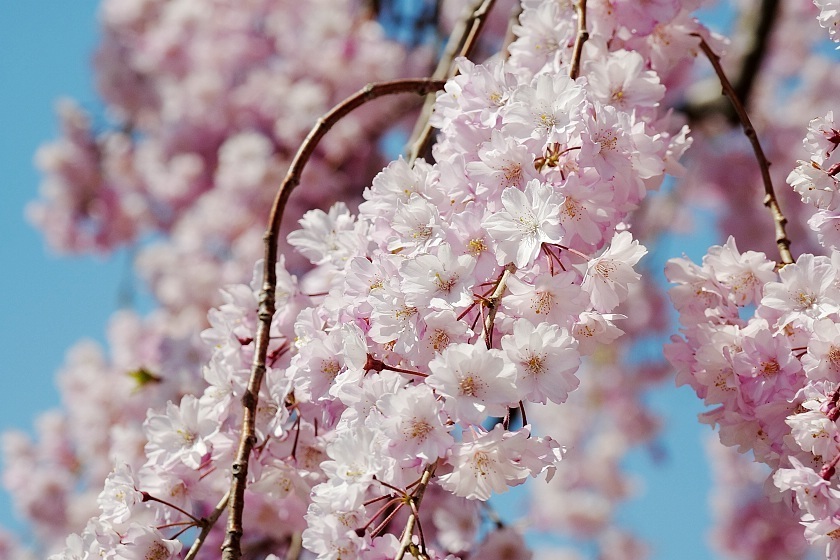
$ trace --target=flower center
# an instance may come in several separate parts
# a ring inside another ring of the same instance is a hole
[[[450,337],[446,331],[440,330],[438,328],[430,338],[430,341],[434,350],[440,352],[449,345],[450,341]]]
[[[531,375],[535,376],[542,373],[544,370],[545,355],[531,355],[524,363],[527,370]]]
[[[425,419],[416,419],[416,418],[411,421],[410,427],[407,433],[410,439],[414,439],[420,442],[425,441],[433,430],[433,428]]]
[[[605,279],[609,279],[610,275],[611,274],[616,271],[617,268],[614,263],[608,260],[600,260],[594,267],[596,272]]]
[[[512,163],[502,169],[504,173],[505,181],[505,186],[511,186],[519,184],[521,182],[522,174],[522,169],[520,164],[516,163]]]
[[[168,550],[163,543],[159,542],[154,542],[150,547],[144,556],[144,560],[163,560],[170,557],[170,555]]]
[[[475,256],[479,255],[487,249],[487,247],[483,239],[473,239],[468,242],[467,246],[469,253]]]
[[[553,298],[551,293],[547,292],[536,292],[532,307],[537,314],[545,314],[549,313],[553,304]]]
[[[338,361],[334,359],[330,359],[332,360],[327,360],[322,363],[322,372],[330,378],[334,379],[340,371],[341,367]]]
[[[535,216],[532,213],[528,212],[518,216],[517,219],[520,224],[520,230],[524,233],[528,235],[535,236],[539,228],[539,225]]]
[[[829,362],[831,368],[835,370],[840,370],[840,347],[832,345],[829,350],[827,354],[827,358]]]
[[[448,293],[452,290],[457,281],[457,276],[444,279],[439,273],[435,273],[435,283],[439,290]]]
[[[480,451],[475,453],[472,459],[472,465],[473,469],[478,475],[485,476],[490,472],[491,468],[491,461],[485,452]]]
[[[471,375],[460,379],[458,387],[460,396],[468,396],[474,398],[478,398],[479,395],[483,386],[482,382]]]
[[[761,367],[761,374],[767,377],[774,375],[780,371],[780,366],[776,360],[762,362]]]
[[[814,295],[803,291],[801,291],[796,294],[795,298],[801,307],[801,308],[806,309],[812,307],[816,303],[817,299]]]

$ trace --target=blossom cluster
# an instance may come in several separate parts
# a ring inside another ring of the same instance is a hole
[[[787,181],[802,198],[802,201],[810,204],[817,208],[817,212],[808,220],[808,224],[817,234],[820,242],[824,247],[833,248],[840,246],[840,195],[838,195],[838,181],[836,176],[840,169],[838,158],[834,157],[834,152],[840,142],[840,131],[834,121],[833,111],[829,111],[824,117],[814,119],[809,123],[808,132],[803,142],[804,146],[810,157],[809,161],[798,161],[799,165],[788,175]]]
[[[211,7],[197,0],[104,0],[101,7],[102,41],[95,58],[99,89],[108,107],[107,123],[100,123],[71,100],[59,104],[62,138],[39,149],[35,160],[44,175],[39,198],[26,211],[54,249],[67,252],[107,252],[126,245],[137,245],[136,269],[160,307],[174,311],[194,330],[202,328],[207,309],[217,304],[220,286],[247,281],[260,254],[260,238],[274,192],[301,140],[318,117],[367,82],[392,79],[424,68],[429,55],[420,49],[408,58],[406,48],[388,39],[379,23],[354,0],[301,2],[258,0],[213,2]],[[295,219],[314,206],[324,208],[338,200],[354,201],[383,161],[374,146],[383,129],[402,108],[387,101],[380,111],[362,111],[341,122],[313,158],[305,179],[332,183],[330,188],[295,196],[288,211]],[[305,260],[290,254],[290,266],[303,271]]]
[[[833,31],[831,2],[815,1],[816,7],[807,3],[782,4],[780,15],[785,23],[771,35],[764,66],[751,97],[744,93],[762,145],[773,164],[768,173],[778,185],[794,164],[791,147],[801,136],[802,123],[821,110],[825,116],[811,121],[804,144],[809,157],[786,176],[793,189],[775,193],[786,211],[788,236],[803,254],[794,264],[781,267],[756,251],[739,252],[732,237],[724,246],[711,247],[700,266],[682,258],[670,262],[665,272],[677,285],[670,293],[681,318],[684,338],[675,337],[665,353],[678,369],[678,384],[689,384],[711,409],[700,420],[718,426],[722,442],[770,466],[773,476],[760,495],[769,494],[776,503],[757,505],[758,496],[743,500],[748,481],[721,477],[720,503],[728,499],[717,543],[731,554],[771,556],[789,548],[759,538],[750,545],[744,534],[780,535],[791,545],[790,515],[800,518],[808,541],[825,549],[828,557],[837,557],[836,533],[828,520],[838,509],[811,510],[803,499],[797,504],[790,491],[783,500],[777,489],[790,490],[809,476],[836,487],[832,466],[838,451],[832,440],[833,420],[823,412],[831,408],[833,374],[824,373],[830,347],[826,330],[837,322],[835,289],[837,232],[834,201],[834,118],[828,108],[837,103],[821,69],[833,63],[818,43],[823,37],[801,22],[815,19]],[[744,209],[762,199],[758,168],[747,151],[729,150],[724,153],[701,137],[694,139],[701,152],[692,152],[699,161],[717,155],[724,163],[717,167],[699,166],[691,182],[701,197],[712,197],[725,209],[720,228],[753,245],[771,246],[769,219]],[[820,247],[802,226],[806,221],[829,256],[809,255]],[[822,482],[800,491],[819,494]],[[789,195],[795,193],[810,205],[797,204]],[[798,36],[796,53],[786,48]],[[723,459],[730,469],[738,468],[731,459]],[[754,234],[765,230],[764,242]],[[789,109],[779,113],[780,101]]]
[[[665,273],[676,285],[670,292],[680,316],[683,337],[674,336],[665,353],[678,370],[678,383],[690,385],[712,410],[700,416],[702,421],[718,426],[721,442],[742,452],[752,452],[756,460],[769,465],[774,471],[773,479],[779,490],[795,490],[808,542],[825,547],[829,559],[840,555],[837,545],[839,501],[833,469],[840,457],[837,440],[838,360],[840,353],[840,292],[837,275],[840,254],[833,250],[830,257],[805,254],[780,270],[762,253],[751,251],[740,252],[731,237],[725,245],[712,247],[699,266],[685,259],[670,260]]]
[[[602,23],[585,45],[579,77],[569,77],[572,49],[577,34],[575,9],[552,2],[527,2],[508,62],[497,59],[480,65],[458,60],[459,73],[439,96],[431,122],[442,131],[433,152],[435,162],[395,160],[372,181],[356,216],[343,204],[307,213],[288,241],[316,267],[300,280],[278,265],[277,312],[271,322],[267,370],[257,410],[257,444],[251,462],[244,512],[254,532],[281,544],[302,530],[304,547],[322,558],[378,558],[395,554],[409,496],[428,485],[422,506],[435,525],[425,527],[420,545],[434,558],[476,549],[479,510],[473,505],[537,475],[554,472],[563,450],[551,437],[537,437],[528,423],[516,429],[511,417],[529,403],[564,403],[580,382],[577,373],[581,358],[621,335],[616,311],[640,277],[633,268],[646,252],[628,230],[628,215],[664,177],[688,145],[685,128],[676,127],[658,111],[665,89],[650,60],[666,71],[678,59],[650,36],[654,29],[667,34],[669,22],[703,31],[676,2],[648,14],[625,5],[616,15],[595,3],[593,19]],[[149,412],[143,427],[145,464],[117,466],[99,497],[100,513],[58,558],[84,555],[170,557],[180,548],[174,528],[193,525],[188,516],[203,518],[224,490],[240,429],[241,403],[254,355],[260,265],[251,284],[225,288],[223,305],[209,313],[210,328],[202,336],[213,352],[203,371],[206,390]],[[546,22],[553,22],[554,47],[538,63],[524,55],[546,32]],[[646,55],[623,48],[625,42],[647,45]],[[279,526],[262,517],[269,511],[285,520]]]
[[[840,490],[836,489],[835,467],[840,459],[836,424],[840,382],[837,365],[840,346],[836,331],[840,322],[840,290],[837,215],[834,151],[839,141],[831,110],[824,117],[811,120],[804,143],[811,160],[799,162],[786,180],[802,200],[818,209],[807,222],[830,255],[802,254],[794,263],[777,265],[760,252],[740,252],[731,236],[725,245],[710,248],[699,267],[687,259],[671,259],[665,273],[677,286],[671,289],[671,298],[680,315],[683,337],[674,336],[665,353],[678,370],[677,383],[690,385],[712,410],[700,416],[702,421],[718,426],[721,443],[744,453],[750,451],[756,460],[769,466],[775,490],[770,487],[778,535],[789,534],[788,512],[798,512],[807,542],[823,548],[827,558],[840,558],[838,515],[840,511]],[[835,37],[832,20],[836,14],[829,3],[815,2],[821,11],[818,20]],[[750,521],[768,523],[750,514],[751,507],[739,507],[740,525]],[[772,547],[777,555],[787,547],[757,542],[754,549]]]

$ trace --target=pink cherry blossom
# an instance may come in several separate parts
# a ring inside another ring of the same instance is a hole
[[[518,267],[524,267],[532,263],[539,253],[543,243],[560,243],[563,233],[558,210],[560,200],[549,185],[544,184],[535,179],[528,182],[524,192],[510,186],[502,192],[502,202],[504,210],[494,214],[485,219],[482,224],[495,243],[498,264],[503,265],[512,262]]]

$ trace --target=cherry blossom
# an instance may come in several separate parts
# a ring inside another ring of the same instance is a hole
[[[576,350],[577,342],[568,332],[548,323],[541,323],[535,326],[526,319],[519,319],[514,324],[513,333],[502,338],[501,343],[517,370],[516,388],[523,394],[522,400],[544,404],[547,399],[560,404],[565,401],[569,393],[580,384],[574,374],[581,360]]]
[[[591,300],[595,309],[602,312],[611,312],[628,295],[628,285],[639,280],[640,275],[631,269],[647,252],[629,232],[623,231],[615,234],[608,249],[597,258],[590,261],[587,266],[582,288],[590,293]]]
[[[510,262],[521,268],[531,264],[538,254],[543,243],[557,243],[561,241],[563,233],[557,208],[561,203],[551,187],[536,180],[528,181],[524,192],[510,186],[502,192],[502,202],[504,210],[494,214],[485,219],[482,225],[495,242],[498,264]]]

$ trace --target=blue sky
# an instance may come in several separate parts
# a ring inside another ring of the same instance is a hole
[[[97,40],[96,0],[42,0],[32,1],[0,0],[0,10],[4,23],[0,38],[0,182],[0,262],[7,262],[0,280],[0,428],[31,429],[35,413],[58,405],[60,399],[52,381],[67,349],[82,337],[101,339],[107,319],[116,307],[118,285],[125,265],[123,259],[59,258],[49,254],[39,233],[25,222],[24,205],[36,197],[39,178],[32,161],[36,148],[45,141],[57,136],[54,102],[62,96],[75,97],[86,107],[96,110],[100,106],[92,87],[90,64],[91,54]],[[15,527],[8,498],[3,494],[0,498],[0,524]]]
[[[32,161],[37,146],[58,135],[54,106],[60,96],[70,96],[99,115],[102,111],[93,88],[90,59],[97,40],[96,10],[99,0],[0,0],[5,25],[0,37],[0,191],[0,262],[8,263],[0,279],[0,429],[30,429],[37,412],[60,405],[53,379],[71,345],[82,338],[102,339],[109,315],[117,308],[119,286],[127,267],[125,254],[106,259],[94,257],[66,258],[49,254],[39,233],[27,224],[23,216],[25,204],[36,198],[39,178]],[[695,421],[701,405],[689,390],[668,388],[650,396],[651,405],[664,415],[665,429],[661,443],[666,450],[666,461],[655,465],[645,450],[632,454],[627,463],[639,475],[641,496],[622,510],[621,519],[653,544],[656,559],[700,560],[714,557],[704,543],[709,521],[706,492],[710,481],[700,438],[710,432]],[[18,529],[8,497],[0,492],[0,524]],[[677,244],[667,252],[678,255],[685,249]]]

